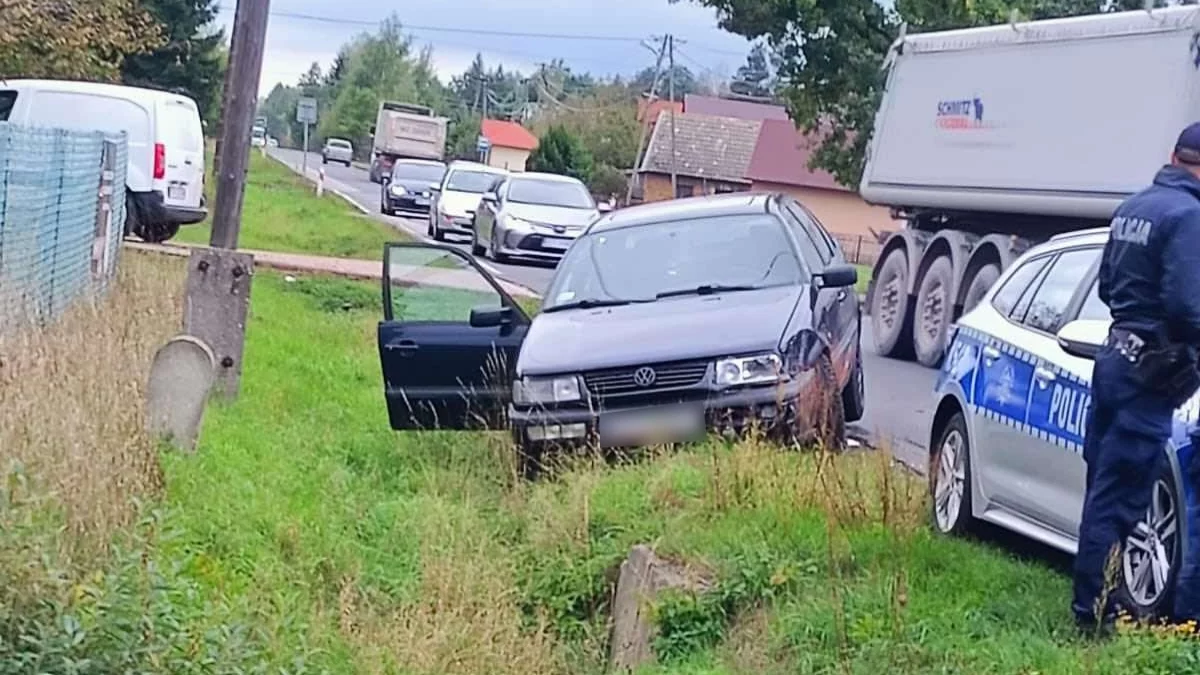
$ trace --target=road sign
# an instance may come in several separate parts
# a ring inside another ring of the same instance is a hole
[[[490,149],[491,145],[490,140],[486,136],[480,135],[477,140],[477,150],[482,153]]]
[[[304,97],[299,99],[297,106],[297,121],[304,124],[315,124],[317,121],[317,99],[309,97]]]

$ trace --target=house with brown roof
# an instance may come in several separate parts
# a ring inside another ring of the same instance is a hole
[[[517,123],[504,120],[483,119],[481,123],[481,133],[490,143],[486,163],[490,166],[516,172],[526,171],[526,165],[529,155],[538,147],[538,139],[529,131]]]
[[[872,232],[886,232],[901,228],[902,223],[892,218],[889,209],[868,204],[855,191],[840,184],[827,171],[808,169],[809,162],[818,142],[797,130],[790,120],[769,119],[762,122],[753,153],[744,175],[754,191],[788,193],[802,203],[832,232],[845,235],[864,235],[874,240]]]
[[[683,112],[717,116],[730,117],[747,120],[763,121],[768,120],[791,120],[784,106],[718,97],[693,94],[685,94],[683,104]]]
[[[756,144],[761,122],[692,113],[676,114],[672,123],[670,111],[663,111],[656,122],[648,146],[639,166],[637,179],[642,201],[654,201],[705,194],[745,191],[751,189],[751,181],[745,177]],[[676,190],[672,193],[671,178],[673,171],[676,176]],[[675,131],[672,142],[672,125]]]

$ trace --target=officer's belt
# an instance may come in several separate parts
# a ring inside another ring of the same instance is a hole
[[[1116,348],[1124,356],[1132,361],[1136,361],[1150,344],[1147,339],[1135,332],[1119,328],[1111,328],[1105,342],[1106,346]]]

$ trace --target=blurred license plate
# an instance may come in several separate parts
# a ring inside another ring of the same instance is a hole
[[[168,186],[167,195],[170,200],[181,200],[185,199],[186,191],[184,187],[180,186]]]
[[[703,412],[698,407],[686,406],[673,406],[640,411],[601,413],[598,425],[599,439],[602,446],[634,446],[698,440],[703,437],[705,430]]]
[[[429,206],[429,198],[419,196],[414,199],[414,203],[419,206]]]
[[[546,249],[560,251],[564,251],[568,248],[570,243],[568,240],[556,239],[550,239],[543,239],[542,246]]]

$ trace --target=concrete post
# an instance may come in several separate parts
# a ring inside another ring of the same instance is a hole
[[[216,361],[216,383],[213,390],[231,400],[238,396],[254,261],[250,254],[224,249],[196,249],[191,251],[186,287],[183,331],[201,340],[213,350]]]

